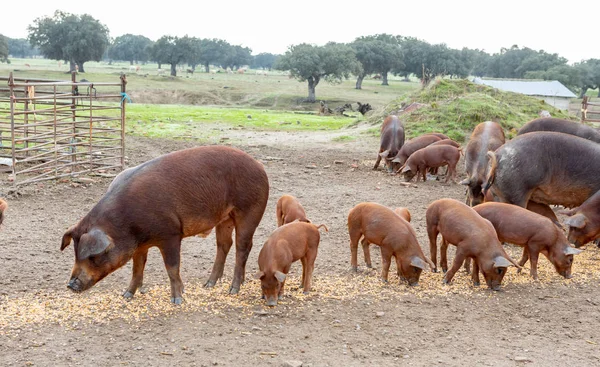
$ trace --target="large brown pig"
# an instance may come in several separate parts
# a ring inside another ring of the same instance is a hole
[[[487,121],[477,125],[474,130],[465,149],[465,168],[468,177],[459,183],[467,186],[467,204],[473,206],[483,202],[482,186],[485,184],[488,172],[489,157],[487,155],[487,151],[494,151],[499,147],[505,143],[505,136],[502,128],[497,122]]]
[[[430,135],[422,135],[409,140],[404,144],[397,154],[392,160],[393,163],[398,163],[400,167],[405,163],[409,156],[416,151],[442,139],[435,135],[428,134]]]
[[[582,252],[570,246],[562,230],[558,228],[548,218],[518,206],[510,204],[493,202],[488,202],[472,207],[476,212],[484,218],[490,221],[494,227],[500,241],[510,243],[524,247],[523,256],[518,265],[522,266],[526,263],[528,256],[531,260],[530,274],[536,280],[538,279],[537,266],[538,258],[540,253],[544,254],[553,265],[558,273],[566,278],[571,278],[571,269],[574,255]]]
[[[576,136],[554,132],[533,132],[517,136],[494,152],[488,152],[492,163],[485,189],[490,189],[496,201],[515,204],[525,208],[529,200],[548,205],[561,205],[570,208],[580,205],[600,189],[600,144]]]
[[[404,144],[405,138],[404,126],[403,124],[396,115],[389,115],[384,121],[381,128],[380,147],[376,162],[373,168],[373,171],[377,169],[382,158],[384,158],[385,165],[389,172],[392,170],[393,166],[392,160],[397,154]]]
[[[0,224],[2,224],[4,217],[4,213],[8,207],[8,204],[4,200],[0,198]]]
[[[180,250],[182,238],[197,235],[208,235],[216,226],[217,256],[210,276],[205,286],[212,287],[222,275],[225,261],[232,243],[232,234],[234,227],[236,234],[236,262],[230,293],[234,294],[238,292],[245,275],[245,266],[252,244],[253,235],[262,217],[267,203],[269,190],[268,178],[262,165],[247,154],[237,149],[220,146],[207,146],[181,150],[164,155],[122,172],[112,182],[107,192],[86,216],[64,233],[61,250],[65,249],[73,239],[75,252],[75,264],[67,287],[77,292],[85,291],[133,257],[133,277],[124,297],[131,298],[142,284],[148,249],[156,245],[162,254],[171,285],[171,301],[176,304],[182,303],[183,283],[179,274],[180,264]]]
[[[468,206],[454,199],[439,199],[430,204],[426,211],[427,230],[430,243],[430,255],[433,263],[437,266],[437,240],[438,234],[442,234],[441,259],[441,267],[446,274],[444,278],[444,283],[450,283],[453,277],[467,258],[474,259],[474,269],[472,273],[474,285],[479,286],[479,268],[482,272],[488,287],[494,290],[499,290],[508,266],[512,264],[520,268],[505,252],[498,238],[493,225]],[[447,251],[448,243],[457,246],[453,267],[448,270],[447,259]]]
[[[298,220],[298,221],[310,223],[310,219],[307,219],[306,214],[304,209],[298,200],[294,197],[290,195],[283,195],[277,202],[276,207],[277,225],[278,227],[291,222]]]
[[[556,118],[538,118],[527,123],[519,130],[518,135],[520,135],[531,132],[548,131],[559,132],[577,136],[600,144],[600,131],[597,130],[587,125],[577,122]]]
[[[423,253],[417,240],[415,231],[407,221],[389,208],[376,203],[360,203],[350,210],[348,217],[348,228],[350,237],[351,259],[351,266],[356,271],[358,267],[357,254],[359,240],[364,236],[363,247],[366,265],[371,268],[371,262],[369,248],[369,242],[381,246],[382,266],[381,279],[387,283],[392,257],[396,258],[397,272],[399,277],[407,280],[410,285],[417,285],[422,270],[427,269],[427,265],[433,267],[434,265]]]
[[[422,176],[424,182],[426,180],[426,173],[428,168],[436,168],[447,165],[448,167],[445,183],[450,179],[455,183],[456,170],[456,166],[460,158],[460,150],[450,145],[437,145],[435,146],[428,146],[418,150],[412,154],[410,156],[402,167],[398,171],[404,174],[406,181],[410,181],[416,174],[417,178],[416,181],[419,182],[419,176]]]
[[[312,275],[314,268],[314,263],[317,255],[320,238],[319,228],[324,227],[327,232],[327,227],[323,225],[317,226],[313,224],[304,222],[293,222],[277,228],[269,237],[263,246],[258,256],[259,271],[254,277],[261,280],[262,294],[268,306],[276,306],[279,298],[283,296],[286,277],[291,267],[292,263],[301,260],[302,264],[302,270],[301,286],[306,294],[310,291]]]
[[[570,242],[579,247],[589,242],[600,238],[600,191],[598,191],[578,207],[576,207],[571,210],[561,212],[569,216],[564,223],[569,226],[569,232],[568,237]]]

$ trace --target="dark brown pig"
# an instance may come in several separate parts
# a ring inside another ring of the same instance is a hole
[[[428,168],[435,168],[447,165],[448,169],[445,182],[447,182],[450,178],[455,183],[456,170],[456,166],[460,158],[460,150],[450,145],[437,145],[435,146],[428,146],[417,151],[410,155],[410,156],[405,163],[398,171],[403,174],[407,182],[411,180],[416,174],[417,178],[416,181],[419,182],[419,176],[422,176],[424,182],[426,180],[426,173]]]
[[[524,247],[523,255],[519,263],[520,267],[526,263],[528,256],[531,260],[530,274],[536,280],[538,279],[537,266],[539,254],[544,254],[553,265],[558,273],[566,278],[571,278],[571,269],[574,255],[582,252],[570,246],[567,239],[562,230],[558,228],[548,218],[518,206],[510,204],[494,202],[488,202],[472,207],[478,214],[492,223],[500,241],[510,243]]]
[[[397,154],[404,144],[405,138],[404,126],[403,124],[396,115],[389,115],[384,121],[381,128],[380,147],[376,162],[373,168],[373,171],[377,169],[382,158],[384,159],[385,167],[390,171],[392,170],[393,166],[392,160]]]
[[[499,290],[508,266],[512,264],[520,268],[513,259],[508,256],[504,250],[491,223],[482,217],[470,207],[454,199],[439,199],[430,204],[426,211],[427,230],[430,243],[430,255],[433,263],[437,266],[437,240],[438,234],[442,234],[441,259],[441,267],[446,274],[444,278],[444,283],[450,283],[453,277],[465,260],[469,258],[474,259],[474,269],[472,273],[474,285],[479,286],[479,268],[482,272],[488,287],[494,290]],[[449,243],[457,246],[453,267],[448,270],[447,259],[447,248]]]
[[[8,207],[8,204],[4,200],[0,198],[0,224],[2,224],[4,217],[4,213]]]
[[[520,135],[531,132],[548,131],[565,133],[576,136],[599,143],[600,143],[600,131],[582,123],[556,118],[538,118],[527,123],[519,130],[518,135]]]
[[[442,139],[434,135],[421,135],[423,136],[416,137],[407,141],[398,152],[398,154],[393,158],[392,162],[396,163],[400,166],[404,165],[409,156],[416,151]]]
[[[474,130],[465,149],[465,169],[468,177],[459,183],[467,186],[467,204],[473,206],[483,202],[483,197],[482,188],[486,181],[488,170],[489,157],[487,155],[487,151],[494,151],[503,144],[505,143],[505,136],[502,128],[497,122],[487,121],[477,125]]]
[[[268,178],[262,165],[244,152],[234,148],[219,146],[206,146],[181,150],[164,155],[122,172],[112,182],[107,192],[86,216],[64,233],[61,250],[65,249],[73,240],[76,260],[68,287],[77,292],[84,291],[133,258],[133,277],[124,297],[131,298],[142,283],[148,249],[156,245],[162,254],[171,285],[171,301],[176,304],[182,303],[183,283],[179,274],[181,239],[196,235],[207,235],[216,226],[217,256],[210,276],[205,286],[212,287],[222,275],[226,257],[232,244],[232,234],[234,227],[236,234],[236,261],[230,293],[234,294],[238,292],[245,275],[245,266],[252,244],[253,235],[262,217],[267,203],[269,190]]]
[[[306,294],[310,291],[312,275],[314,268],[314,263],[317,255],[320,238],[319,228],[324,227],[328,231],[326,225],[316,225],[304,222],[292,222],[276,229],[269,237],[263,246],[258,256],[259,271],[254,277],[261,280],[262,294],[268,306],[276,306],[279,298],[283,296],[286,277],[293,263],[300,259],[302,263],[302,270],[301,286]]]
[[[372,243],[381,247],[382,269],[381,278],[387,283],[392,257],[396,258],[397,272],[399,277],[407,280],[410,285],[417,285],[421,272],[426,269],[428,265],[434,267],[433,263],[424,255],[417,240],[415,231],[408,222],[389,208],[376,203],[360,203],[350,210],[348,217],[348,228],[350,237],[351,259],[351,265],[355,272],[358,268],[357,254],[359,241],[364,235],[363,247],[366,265],[372,267],[368,244]]]
[[[535,202],[530,200],[528,201],[526,209],[533,212],[541,215],[551,220],[556,226],[562,230],[562,227],[556,215],[552,209],[548,205]],[[487,190],[484,197],[484,202],[493,202],[495,201],[490,190]]]
[[[577,247],[582,246],[589,242],[600,238],[600,191],[598,191],[578,207],[576,207],[571,210],[561,212],[569,216],[564,223],[569,226],[569,233],[568,235],[569,241]]]
[[[525,208],[529,201],[550,205],[561,205],[570,208],[580,205],[600,189],[600,144],[576,136],[555,132],[533,132],[517,136],[494,152],[488,152],[491,159],[491,168],[487,180],[486,189],[490,189],[496,201],[515,204]]]
[[[277,202],[276,208],[277,222],[278,227],[291,222],[298,220],[298,221],[310,223],[310,220],[307,219],[304,209],[298,200],[294,197],[290,195],[283,195]]]

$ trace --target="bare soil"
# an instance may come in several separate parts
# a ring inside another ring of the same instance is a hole
[[[187,289],[182,307],[169,304],[169,283],[159,252],[151,250],[145,273],[146,294],[138,294],[129,302],[120,297],[131,276],[131,263],[115,272],[84,294],[74,295],[65,288],[74,259],[72,246],[61,253],[59,247],[63,231],[83,217],[104,193],[111,179],[94,177],[95,183],[52,182],[20,188],[18,193],[9,194],[10,185],[2,180],[0,194],[8,199],[10,207],[0,234],[0,365],[87,365],[282,366],[286,362],[301,361],[303,366],[325,366],[400,365],[433,366],[600,365],[600,322],[598,310],[600,303],[600,251],[590,246],[576,259],[574,279],[565,280],[555,273],[546,258],[541,259],[540,282],[530,280],[528,266],[520,275],[511,267],[499,293],[472,286],[467,275],[461,270],[451,286],[441,285],[442,274],[423,272],[419,286],[409,287],[397,278],[393,264],[389,284],[379,282],[380,260],[377,246],[371,248],[375,270],[367,270],[359,253],[359,273],[350,272],[349,240],[346,225],[347,212],[359,202],[374,201],[391,207],[408,206],[421,247],[429,254],[424,210],[432,200],[444,197],[464,200],[464,186],[433,181],[406,187],[400,184],[401,178],[372,169],[379,141],[365,136],[351,142],[333,143],[322,133],[247,133],[239,147],[264,163],[271,183],[270,199],[262,222],[257,230],[246,270],[247,280],[238,296],[227,295],[233,271],[234,255],[229,256],[223,281],[211,290],[201,287],[209,274],[215,254],[214,234],[206,238],[185,238],[182,253],[182,275]],[[285,298],[274,308],[267,308],[261,299],[259,282],[251,277],[257,270],[257,256],[264,241],[276,227],[275,203],[282,194],[297,195],[313,222],[326,224],[330,231],[322,233],[311,294],[306,296],[298,289],[301,263],[293,265]],[[129,167],[170,151],[195,146],[194,142],[133,138],[127,140]],[[518,259],[521,250],[508,245],[509,254]]]

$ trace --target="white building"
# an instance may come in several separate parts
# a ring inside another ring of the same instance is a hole
[[[548,104],[553,106],[558,109],[567,111],[569,106],[570,99],[578,97],[558,81],[519,80],[499,79],[490,79],[474,78],[473,83],[485,85],[504,91],[508,91],[531,96],[544,100]]]

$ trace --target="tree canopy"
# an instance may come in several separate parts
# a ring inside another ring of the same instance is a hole
[[[254,55],[254,60],[252,64],[255,68],[259,68],[271,70],[276,61],[279,56],[271,53],[261,53],[255,56]]]
[[[108,51],[109,58],[117,60],[129,61],[131,65],[140,62],[146,62],[150,59],[149,49],[153,43],[149,38],[140,35],[126,34],[115,38]]]
[[[383,77],[383,84],[387,86],[387,74],[393,69],[398,69],[403,67],[401,50],[395,38],[385,34],[380,35],[357,38],[351,45],[355,51],[359,66],[357,77],[356,89],[362,89],[362,81],[366,75],[377,73],[381,73]]]
[[[322,79],[332,83],[340,82],[345,78],[349,78],[350,74],[357,72],[360,67],[356,58],[355,52],[349,45],[337,43],[329,43],[324,46],[317,46],[304,43],[296,45],[290,46],[287,52],[279,58],[275,66],[276,69],[289,71],[292,76],[301,82],[308,81],[308,102],[316,102],[316,96],[315,88]]]
[[[231,68],[233,70],[245,65],[250,65],[253,60],[251,53],[251,49],[237,45],[227,45],[224,50],[224,53],[221,62],[222,66]]]
[[[220,63],[226,55],[227,49],[230,45],[229,43],[223,40],[217,39],[202,39],[200,45],[200,53],[199,60],[205,67],[205,71],[208,73],[210,70],[210,65]]]
[[[1,34],[0,35],[0,62],[10,62],[8,61],[9,51],[8,38]]]
[[[28,28],[29,34],[28,38],[31,44],[39,47],[41,54],[50,59],[70,61],[71,70],[74,71],[77,64],[80,72],[84,72],[84,63],[88,61],[100,61],[109,44],[109,29],[88,14],[78,15],[71,14],[60,11],[56,11],[52,17],[45,17],[37,18]]]
[[[182,37],[166,36],[162,36],[151,48],[151,52],[152,58],[160,64],[170,64],[170,72],[171,76],[177,76],[177,65],[186,61],[189,57],[193,42],[194,42],[193,38],[186,36]]]

